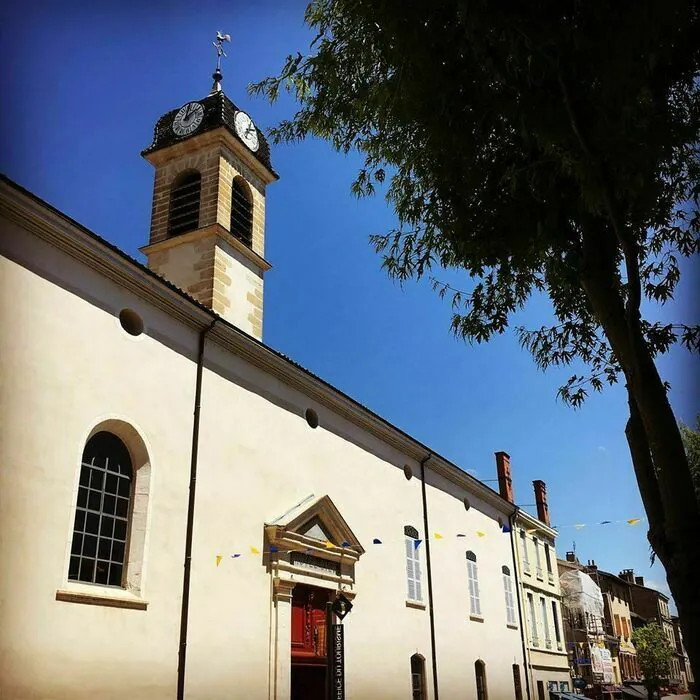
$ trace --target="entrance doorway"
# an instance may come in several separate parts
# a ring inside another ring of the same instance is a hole
[[[326,619],[325,606],[330,597],[330,591],[320,588],[302,585],[296,585],[293,590],[292,599],[291,652],[291,700],[324,700],[326,679]]]

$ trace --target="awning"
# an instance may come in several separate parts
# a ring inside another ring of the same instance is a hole
[[[644,686],[642,685],[637,685],[633,686],[622,686],[621,690],[623,694],[627,698],[637,700],[647,700],[648,694]]]

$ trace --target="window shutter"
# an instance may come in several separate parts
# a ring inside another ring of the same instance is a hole
[[[422,586],[421,571],[419,551],[414,547],[413,552],[414,556],[414,560],[413,564],[414,570],[415,587],[416,595],[416,600],[423,602],[422,591]]]
[[[414,572],[413,559],[414,542],[413,538],[405,537],[406,555],[406,564],[407,586],[407,594],[409,600],[416,600],[416,592]]]
[[[478,581],[477,566],[475,562],[468,560],[467,563],[470,600],[470,609],[472,614],[480,615],[481,613],[480,607],[479,588]]]
[[[507,623],[512,625],[516,624],[515,617],[515,611],[511,576],[504,574],[503,577],[507,616]]]

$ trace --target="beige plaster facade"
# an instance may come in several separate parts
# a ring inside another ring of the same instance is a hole
[[[557,570],[555,545],[556,531],[525,511],[519,511],[515,521],[515,533],[518,574],[523,612],[532,698],[549,698],[548,692],[555,682],[559,690],[572,690],[571,678],[562,625],[561,594]]]
[[[355,605],[345,624],[347,698],[353,700],[406,698],[411,696],[410,658],[417,653],[425,659],[425,698],[433,698],[433,651],[441,699],[476,697],[475,663],[485,664],[489,700],[505,700],[514,697],[513,666],[522,674],[523,656],[519,624],[508,625],[501,567],[514,568],[510,538],[500,530],[515,509],[498,494],[358,404],[213,313],[57,211],[7,181],[0,181],[0,305],[2,374],[0,388],[0,696],[14,700],[120,698],[162,700],[175,698],[183,590],[183,567],[193,440],[193,415],[200,334],[218,317],[204,344],[185,683],[187,700],[230,698],[287,700],[290,696],[290,600],[300,582],[347,594]],[[132,457],[134,481],[126,571],[122,587],[80,583],[68,576],[81,458],[87,439],[101,429],[119,435]],[[424,542],[418,551],[424,568],[430,548],[432,595],[425,584],[422,602],[407,601],[405,526],[415,526]],[[465,552],[477,559],[481,614],[471,616]],[[330,567],[311,569],[291,560],[287,544],[297,541]],[[310,541],[297,526],[317,515],[330,535],[330,546]],[[142,320],[144,332],[134,337],[120,325],[119,314],[126,308]],[[318,428],[312,428],[305,417],[309,408],[318,415]],[[300,503],[297,521],[283,518]],[[425,471],[425,505],[422,496],[421,463]],[[431,606],[436,643],[431,645]]]

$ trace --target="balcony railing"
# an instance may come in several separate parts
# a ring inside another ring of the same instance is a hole
[[[555,580],[554,575],[550,570],[548,573],[548,580],[550,584],[554,584]]]
[[[542,580],[543,580],[543,572],[540,566],[536,567],[536,575],[537,579]]]
[[[551,649],[552,648],[552,644],[550,639],[546,639],[545,641],[545,645],[547,649]]]
[[[563,645],[561,641],[558,641],[557,644],[557,650],[559,651],[563,651]]]
[[[531,570],[530,565],[528,561],[524,561],[523,566],[524,573],[530,574],[531,572]]]
[[[537,637],[533,637],[532,640],[532,644],[534,647],[538,647],[540,646],[540,642],[538,638]]]

